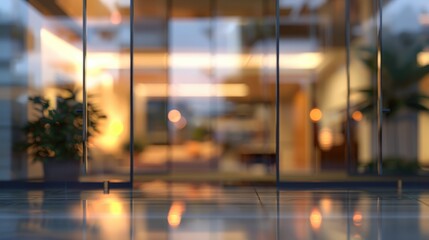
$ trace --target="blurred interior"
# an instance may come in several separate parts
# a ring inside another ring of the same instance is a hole
[[[240,175],[273,180],[275,173],[275,89],[276,85],[275,18],[275,1],[257,0],[169,0],[146,1],[135,0],[134,49],[130,47],[130,0],[87,0],[87,93],[108,117],[101,122],[101,131],[89,144],[88,175],[81,178],[87,181],[128,181],[130,165],[130,51],[134,50],[134,164],[135,177],[162,174],[217,174],[221,176]],[[351,109],[350,140],[346,137],[347,104],[345,0],[280,0],[280,172],[282,176],[298,175],[307,176],[328,173],[350,174],[372,174],[364,166],[377,158],[375,119],[354,107],[366,97],[351,91]],[[19,128],[31,117],[27,97],[39,92],[54,101],[58,87],[71,86],[82,88],[82,48],[83,34],[82,1],[68,0],[3,0],[0,6],[0,24],[4,30],[0,35],[0,62],[2,126],[0,130],[2,146],[0,171],[3,180],[27,179],[31,180],[44,178],[41,164],[32,162],[25,153],[13,151],[13,143],[22,137]],[[350,90],[368,88],[374,84],[374,74],[363,64],[355,50],[363,46],[374,47],[376,38],[375,23],[376,10],[371,0],[351,0],[351,39]],[[406,113],[392,130],[385,131],[384,155],[417,160],[423,166],[429,163],[429,150],[424,147],[428,140],[424,132],[428,118],[423,112]],[[422,37],[427,36],[428,30],[427,13],[420,12],[417,24],[421,27],[415,33]],[[421,51],[418,61],[422,65],[429,63],[428,52]],[[393,17],[401,18],[400,11],[386,13],[386,26]],[[429,91],[428,81],[424,80],[417,87],[422,91]],[[384,3],[386,11],[393,5],[405,1],[391,0]],[[349,142],[351,149],[351,162],[346,161],[346,146]],[[411,140],[400,144],[389,139],[405,138]],[[404,21],[401,26],[406,30],[412,23]]]

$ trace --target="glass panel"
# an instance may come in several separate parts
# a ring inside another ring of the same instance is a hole
[[[169,72],[168,81],[169,85],[168,106],[169,135],[170,147],[170,171],[181,172],[211,171],[215,169],[218,159],[218,146],[214,137],[213,127],[215,112],[214,89],[212,73],[213,61],[211,54],[214,42],[212,36],[213,32],[212,11],[210,1],[195,1],[173,0],[171,4],[171,16],[168,23],[168,54]]]
[[[255,177],[267,177],[274,172],[274,161],[273,145],[268,143],[273,134],[270,130],[269,117],[274,115],[268,92],[269,85],[263,62],[266,50],[266,38],[264,30],[264,12],[267,8],[263,1],[223,1],[172,1],[168,33],[169,73],[168,112],[170,148],[170,168],[172,172],[202,173],[201,181],[206,173],[215,173],[220,179],[227,180],[231,177],[240,179],[246,176]]]
[[[351,156],[350,171],[353,174],[368,175],[373,175],[377,174],[377,170],[376,165],[378,153],[377,144],[377,80],[376,68],[372,64],[376,62],[377,34],[377,19],[379,15],[377,7],[374,1],[352,1],[351,9],[361,9],[358,11],[351,11],[351,33],[350,64],[350,79],[351,87],[350,102],[351,106],[350,113],[350,136]]]
[[[110,1],[87,0],[87,62],[86,66],[88,106],[88,112],[89,122],[99,115],[105,115],[105,118],[100,120],[97,127],[99,132],[89,124],[89,134],[95,134],[88,142],[88,181],[129,181],[130,167],[130,80],[130,1],[121,1],[117,3]]]
[[[428,31],[429,21],[429,3],[424,1],[397,1],[384,1],[383,12],[384,17],[383,26],[383,56],[382,60],[383,74],[383,106],[385,110],[383,117],[383,163],[385,175],[399,174],[406,175],[428,175],[427,168],[429,162],[427,128],[429,122],[427,97],[429,92],[428,84],[429,64],[428,58],[429,36]],[[400,12],[394,9],[403,9]]]
[[[363,114],[359,107],[364,98],[356,92],[361,89],[371,85],[371,74],[367,71],[359,58],[362,54],[357,51],[365,39],[373,39],[375,31],[367,29],[372,20],[373,10],[372,1],[350,1],[351,41],[350,87],[351,91],[351,129],[350,134],[351,160],[347,162],[347,96],[346,33],[345,29],[346,15],[345,7],[346,1],[323,0],[303,2],[280,1],[280,69],[281,106],[280,115],[280,170],[283,181],[294,179],[296,175],[325,179],[329,178],[344,179],[348,174],[354,174],[361,170],[359,166],[364,162],[369,162],[376,152],[373,119]],[[373,98],[367,100],[373,104]]]
[[[218,0],[213,8],[215,15],[212,27],[214,28],[211,51],[214,57],[213,61],[212,80],[216,86],[223,86],[216,93],[216,98],[213,98],[212,103],[214,114],[212,127],[219,150],[218,170],[222,173],[238,173],[244,176],[249,176],[252,180],[274,179],[275,167],[275,147],[274,142],[275,130],[274,126],[275,112],[273,99],[275,82],[275,72],[272,63],[275,58],[273,15],[269,16],[270,1],[256,0],[252,1],[240,0],[229,1],[225,0]]]
[[[80,171],[82,131],[81,108],[82,94],[79,85],[82,79],[81,42],[82,28],[81,21],[82,4],[68,5],[70,1],[51,1],[35,0],[29,1],[5,0],[0,6],[0,22],[1,26],[0,43],[2,50],[0,54],[1,112],[1,154],[1,180],[77,180]]]
[[[135,151],[134,168],[137,178],[147,176],[147,173],[164,173],[167,171],[169,151],[168,145],[169,141],[168,134],[167,109],[168,103],[168,80],[167,53],[168,49],[167,40],[168,22],[167,18],[168,10],[166,0],[155,1],[148,5],[145,1],[137,0],[135,4],[134,51],[134,86],[135,90],[134,99],[135,103],[134,112],[135,132],[134,130]]]

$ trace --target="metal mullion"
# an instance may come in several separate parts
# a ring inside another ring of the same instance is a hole
[[[87,99],[86,76],[86,67],[87,45],[87,0],[83,0],[83,55],[82,53],[83,61],[83,70],[82,74],[83,74],[82,79],[83,91],[82,96],[83,94],[83,108],[82,112],[83,116],[82,128],[82,134],[83,142],[82,140],[83,148],[83,161],[84,167],[83,165],[84,175],[88,174],[87,173],[88,167],[87,139],[88,131],[87,132],[88,126],[88,122],[87,103]]]
[[[130,0],[130,94],[130,147],[129,152],[130,150],[130,177],[131,187],[132,189],[134,178],[134,0]]]
[[[280,56],[279,58],[280,50],[280,39],[279,41],[280,35],[280,6],[279,1],[281,0],[276,0],[276,94],[275,92],[276,98],[276,121],[275,125],[276,133],[275,145],[276,151],[276,184],[277,188],[279,188],[280,176],[280,151],[279,153],[280,147],[280,135],[279,131],[280,125],[279,126],[280,118],[280,64]]]
[[[350,59],[351,55],[350,51],[351,39],[350,27],[351,29],[350,16],[350,0],[346,0],[346,12],[345,10],[346,16],[346,64],[347,86],[347,96],[346,127],[346,155],[348,174],[352,173],[351,164],[351,124],[350,111],[351,105],[350,101],[351,93],[351,87],[350,64]]]
[[[379,16],[378,20],[377,43],[377,57],[376,55],[377,63],[377,130],[378,140],[377,144],[378,148],[377,171],[377,174],[381,176],[383,174],[382,161],[383,154],[382,151],[382,141],[383,143],[382,134],[383,111],[382,80],[382,18],[383,20],[382,12],[383,8],[382,7],[382,0],[377,0]]]

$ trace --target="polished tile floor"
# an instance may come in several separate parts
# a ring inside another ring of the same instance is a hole
[[[161,239],[230,239],[234,240],[249,239],[420,239],[429,239],[429,191],[406,191],[398,192],[393,190],[349,191],[322,190],[312,191],[277,191],[273,188],[263,187],[226,187],[202,184],[169,184],[161,182],[139,184],[133,192],[122,190],[111,190],[109,194],[105,194],[101,191],[82,191],[48,190],[44,191],[6,190],[0,191],[0,239]]]

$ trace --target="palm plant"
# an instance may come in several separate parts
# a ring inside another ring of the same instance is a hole
[[[408,109],[414,111],[423,111],[428,112],[429,108],[425,106],[424,100],[429,99],[428,96],[419,91],[419,82],[429,74],[429,65],[420,66],[418,62],[418,54],[423,51],[426,43],[428,43],[427,38],[416,36],[412,34],[393,35],[386,32],[384,36],[382,52],[382,80],[383,84],[382,93],[383,98],[382,100],[383,108],[387,110],[384,115],[387,119],[392,117],[403,109]],[[376,104],[375,98],[376,90],[373,86],[368,88],[355,90],[355,91],[364,95],[364,100],[355,105],[355,109],[360,111],[365,114],[370,115],[375,112]],[[377,71],[377,66],[376,57],[377,52],[375,48],[367,47],[361,49],[361,58],[363,62],[373,74]]]
[[[424,102],[429,99],[429,96],[420,91],[420,83],[429,73],[429,65],[420,65],[418,59],[419,54],[424,50],[425,46],[428,42],[427,38],[410,34],[393,35],[388,32],[383,32],[382,63],[382,102],[384,122],[389,133],[395,135],[385,140],[393,145],[384,148],[386,157],[383,161],[385,166],[386,174],[416,174],[420,168],[417,160],[414,155],[418,154],[412,145],[405,153],[399,154],[399,145],[403,144],[402,140],[399,136],[398,129],[402,126],[399,122],[403,114],[415,114],[417,112],[429,112],[429,109]],[[377,107],[376,98],[377,90],[374,84],[367,88],[354,90],[354,93],[358,93],[363,96],[363,100],[354,105],[354,110],[357,110],[368,116],[373,117]],[[377,70],[377,52],[375,48],[368,47],[360,48],[361,59],[374,77]],[[366,165],[367,170],[371,172],[375,169],[375,161]],[[402,119],[417,119],[415,117]]]

